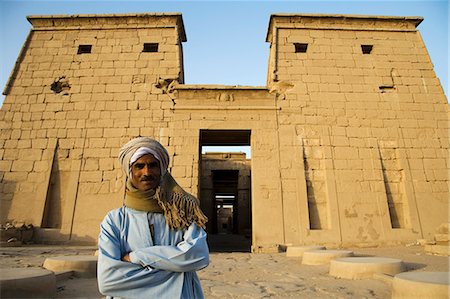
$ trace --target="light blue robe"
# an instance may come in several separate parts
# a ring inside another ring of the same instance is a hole
[[[131,298],[156,298],[160,299],[189,298],[203,298],[200,282],[195,271],[206,267],[209,263],[209,252],[206,240],[206,233],[194,223],[186,230],[173,230],[168,227],[163,214],[138,211],[126,207],[122,207],[109,212],[101,224],[98,244],[99,248],[98,265],[98,283],[100,292],[108,297]],[[132,263],[120,260],[128,252]],[[150,224],[154,229],[154,233],[151,237]]]

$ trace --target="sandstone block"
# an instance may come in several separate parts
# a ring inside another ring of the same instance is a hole
[[[13,161],[2,160],[4,161],[0,161],[0,171],[5,172],[9,172],[11,170],[12,162]]]
[[[305,251],[303,254],[302,264],[309,265],[315,265],[328,264],[333,259],[343,257],[353,256],[353,252],[349,250],[313,250],[309,251]]]
[[[110,156],[110,149],[106,148],[98,149],[94,149],[86,148],[84,152],[84,156],[87,158],[109,158]]]
[[[106,139],[102,138],[90,138],[89,141],[89,146],[92,148],[103,148],[105,147]]]
[[[29,139],[24,139],[22,140],[18,140],[17,143],[17,148],[20,149],[24,149],[31,148],[31,140]]]
[[[33,168],[33,162],[29,161],[16,160],[12,162],[11,171],[20,172],[30,172]]]
[[[323,246],[288,246],[286,252],[286,256],[289,257],[302,257],[304,252],[314,250],[323,250],[327,249]]]
[[[449,272],[406,272],[395,275],[392,284],[392,298],[395,299],[420,298],[439,299],[445,299],[449,297],[449,289],[450,281]]]
[[[103,171],[108,170],[113,170],[114,168],[114,159],[112,158],[102,158],[100,159],[99,160],[99,169]]]
[[[82,277],[96,277],[97,267],[97,256],[81,255],[76,256],[64,256],[48,258],[44,261],[43,267],[54,272],[69,271],[74,271],[75,275]]]
[[[101,128],[88,128],[86,131],[86,137],[90,138],[95,137],[103,137],[103,129]]]
[[[405,267],[401,260],[397,259],[378,257],[349,257],[345,258],[338,258],[331,261],[329,274],[338,278],[357,279],[372,278],[375,273],[394,275],[404,271]]]
[[[88,159],[86,159],[85,162],[83,169],[84,170],[88,171],[99,170],[99,163],[98,159],[90,158]]]
[[[112,137],[117,137],[124,136],[126,132],[126,129],[124,128],[105,128],[103,133],[103,137],[107,138]]]
[[[80,182],[101,182],[102,180],[102,171],[82,171],[80,175]]]
[[[40,149],[20,149],[19,152],[19,159],[23,160],[24,161],[36,161],[41,160],[42,156],[42,150]]]

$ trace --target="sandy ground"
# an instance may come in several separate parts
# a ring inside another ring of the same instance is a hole
[[[198,272],[206,298],[390,298],[391,292],[389,281],[372,279],[356,280],[337,279],[328,275],[329,265],[311,266],[301,264],[301,258],[287,258],[284,253],[266,254],[253,254],[244,252],[218,253],[212,252],[210,258],[210,265],[205,269]],[[23,267],[41,267],[46,257],[65,255],[93,254],[95,247],[23,246],[25,247],[6,247],[0,248],[0,269]],[[424,252],[422,246],[398,246],[396,247],[368,248],[346,248],[354,251],[356,255],[369,256],[389,257],[402,259],[410,271],[449,271],[449,257],[428,255]],[[98,292],[96,279],[76,278],[68,278],[57,283],[57,298],[105,298]]]

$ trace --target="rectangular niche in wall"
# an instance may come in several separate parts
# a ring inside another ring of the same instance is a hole
[[[322,155],[320,146],[309,146],[305,144],[303,151],[304,167],[306,183],[308,205],[309,223],[311,230],[322,230],[330,228],[328,215],[329,209],[329,205],[327,197],[325,169],[321,160]],[[309,140],[304,140],[306,144]]]
[[[52,163],[50,179],[45,203],[43,216],[41,226],[43,228],[61,228],[62,218],[62,213],[64,205],[64,199],[62,195],[64,188],[64,182],[63,173],[60,168],[61,159],[64,154],[62,150],[57,146],[55,150],[54,158]]]
[[[408,210],[404,185],[404,175],[400,166],[396,148],[380,148],[380,157],[385,189],[391,224],[392,228],[396,229],[399,228],[407,228],[409,221],[409,216],[407,212]]]

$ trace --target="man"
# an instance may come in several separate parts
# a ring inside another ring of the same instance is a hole
[[[203,298],[201,286],[195,271],[206,267],[209,263],[209,253],[204,229],[207,219],[200,209],[198,200],[180,187],[167,170],[169,162],[169,156],[165,148],[155,140],[144,136],[130,141],[121,148],[119,159],[127,179],[124,206],[109,212],[101,224],[99,237],[98,282],[100,292],[108,297],[131,298]]]

